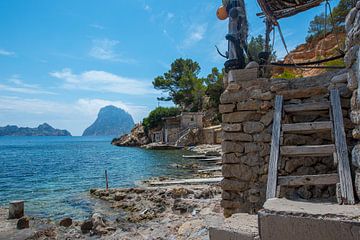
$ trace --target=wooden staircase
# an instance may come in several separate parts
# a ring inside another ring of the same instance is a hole
[[[326,101],[314,103],[310,103],[283,105],[283,97],[278,95],[275,100],[275,109],[273,123],[272,138],[266,197],[268,199],[277,197],[281,186],[323,185],[330,185],[340,183],[341,195],[342,204],[355,204],[353,188],[351,176],[346,138],[344,127],[340,96],[338,90],[336,89],[330,91],[330,101]],[[338,173],[332,174],[295,176],[278,176],[278,165],[281,156],[295,157],[298,156],[333,156],[338,165]],[[331,131],[335,143],[327,145],[288,146],[281,146],[281,138],[284,133],[311,133],[319,131]],[[283,114],[290,114],[306,112],[312,111],[323,111],[330,115],[330,121],[297,123],[291,124],[282,124],[282,120]]]

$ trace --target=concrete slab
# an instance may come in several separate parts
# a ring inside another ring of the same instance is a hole
[[[222,219],[222,221],[217,223],[217,225],[210,226],[209,233],[210,240],[253,240],[258,239],[258,220],[257,215],[241,214],[235,214],[231,217],[226,219]]]
[[[261,240],[277,240],[281,239],[302,240],[314,239],[319,240],[360,240],[360,205],[340,205],[332,203],[312,203],[308,202],[292,201],[284,199],[269,199],[264,205],[264,209],[258,212],[259,220],[259,229]]]

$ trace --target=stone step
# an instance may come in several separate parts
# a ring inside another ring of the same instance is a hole
[[[301,240],[313,239],[314,240],[359,240],[360,227],[358,217],[360,214],[360,208],[356,205],[341,205],[334,203],[316,203],[273,198],[266,201],[262,210],[258,211],[259,221],[259,231],[261,236],[261,240],[278,240],[282,239]]]
[[[294,146],[284,146],[280,147],[280,154],[284,156],[332,156],[335,151],[335,146],[334,144],[330,144],[328,145],[314,145]]]
[[[322,102],[305,103],[299,104],[294,104],[284,105],[284,111],[288,113],[306,112],[309,111],[318,111],[329,110],[330,104],[328,101],[324,101]]]
[[[332,129],[332,122],[330,121],[324,121],[322,122],[313,122],[301,123],[287,124],[283,124],[282,126],[282,130],[283,132],[294,133],[304,133],[304,132],[308,133],[320,131],[327,131]]]
[[[322,175],[312,175],[292,176],[279,176],[278,179],[278,183],[277,181],[278,186],[293,186],[314,185],[331,185],[335,184],[339,182],[339,178],[338,174],[324,174]]]

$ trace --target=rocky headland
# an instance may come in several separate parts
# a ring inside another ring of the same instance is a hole
[[[19,127],[15,125],[9,125],[4,127],[0,127],[0,136],[71,136],[71,134],[69,131],[65,130],[56,129],[46,123],[44,123],[35,128],[23,127]]]

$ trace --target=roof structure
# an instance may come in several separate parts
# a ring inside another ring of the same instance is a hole
[[[274,23],[277,23],[277,20],[283,18],[292,16],[309,9],[317,6],[321,4],[324,0],[257,0],[263,12],[257,15],[264,15]]]

